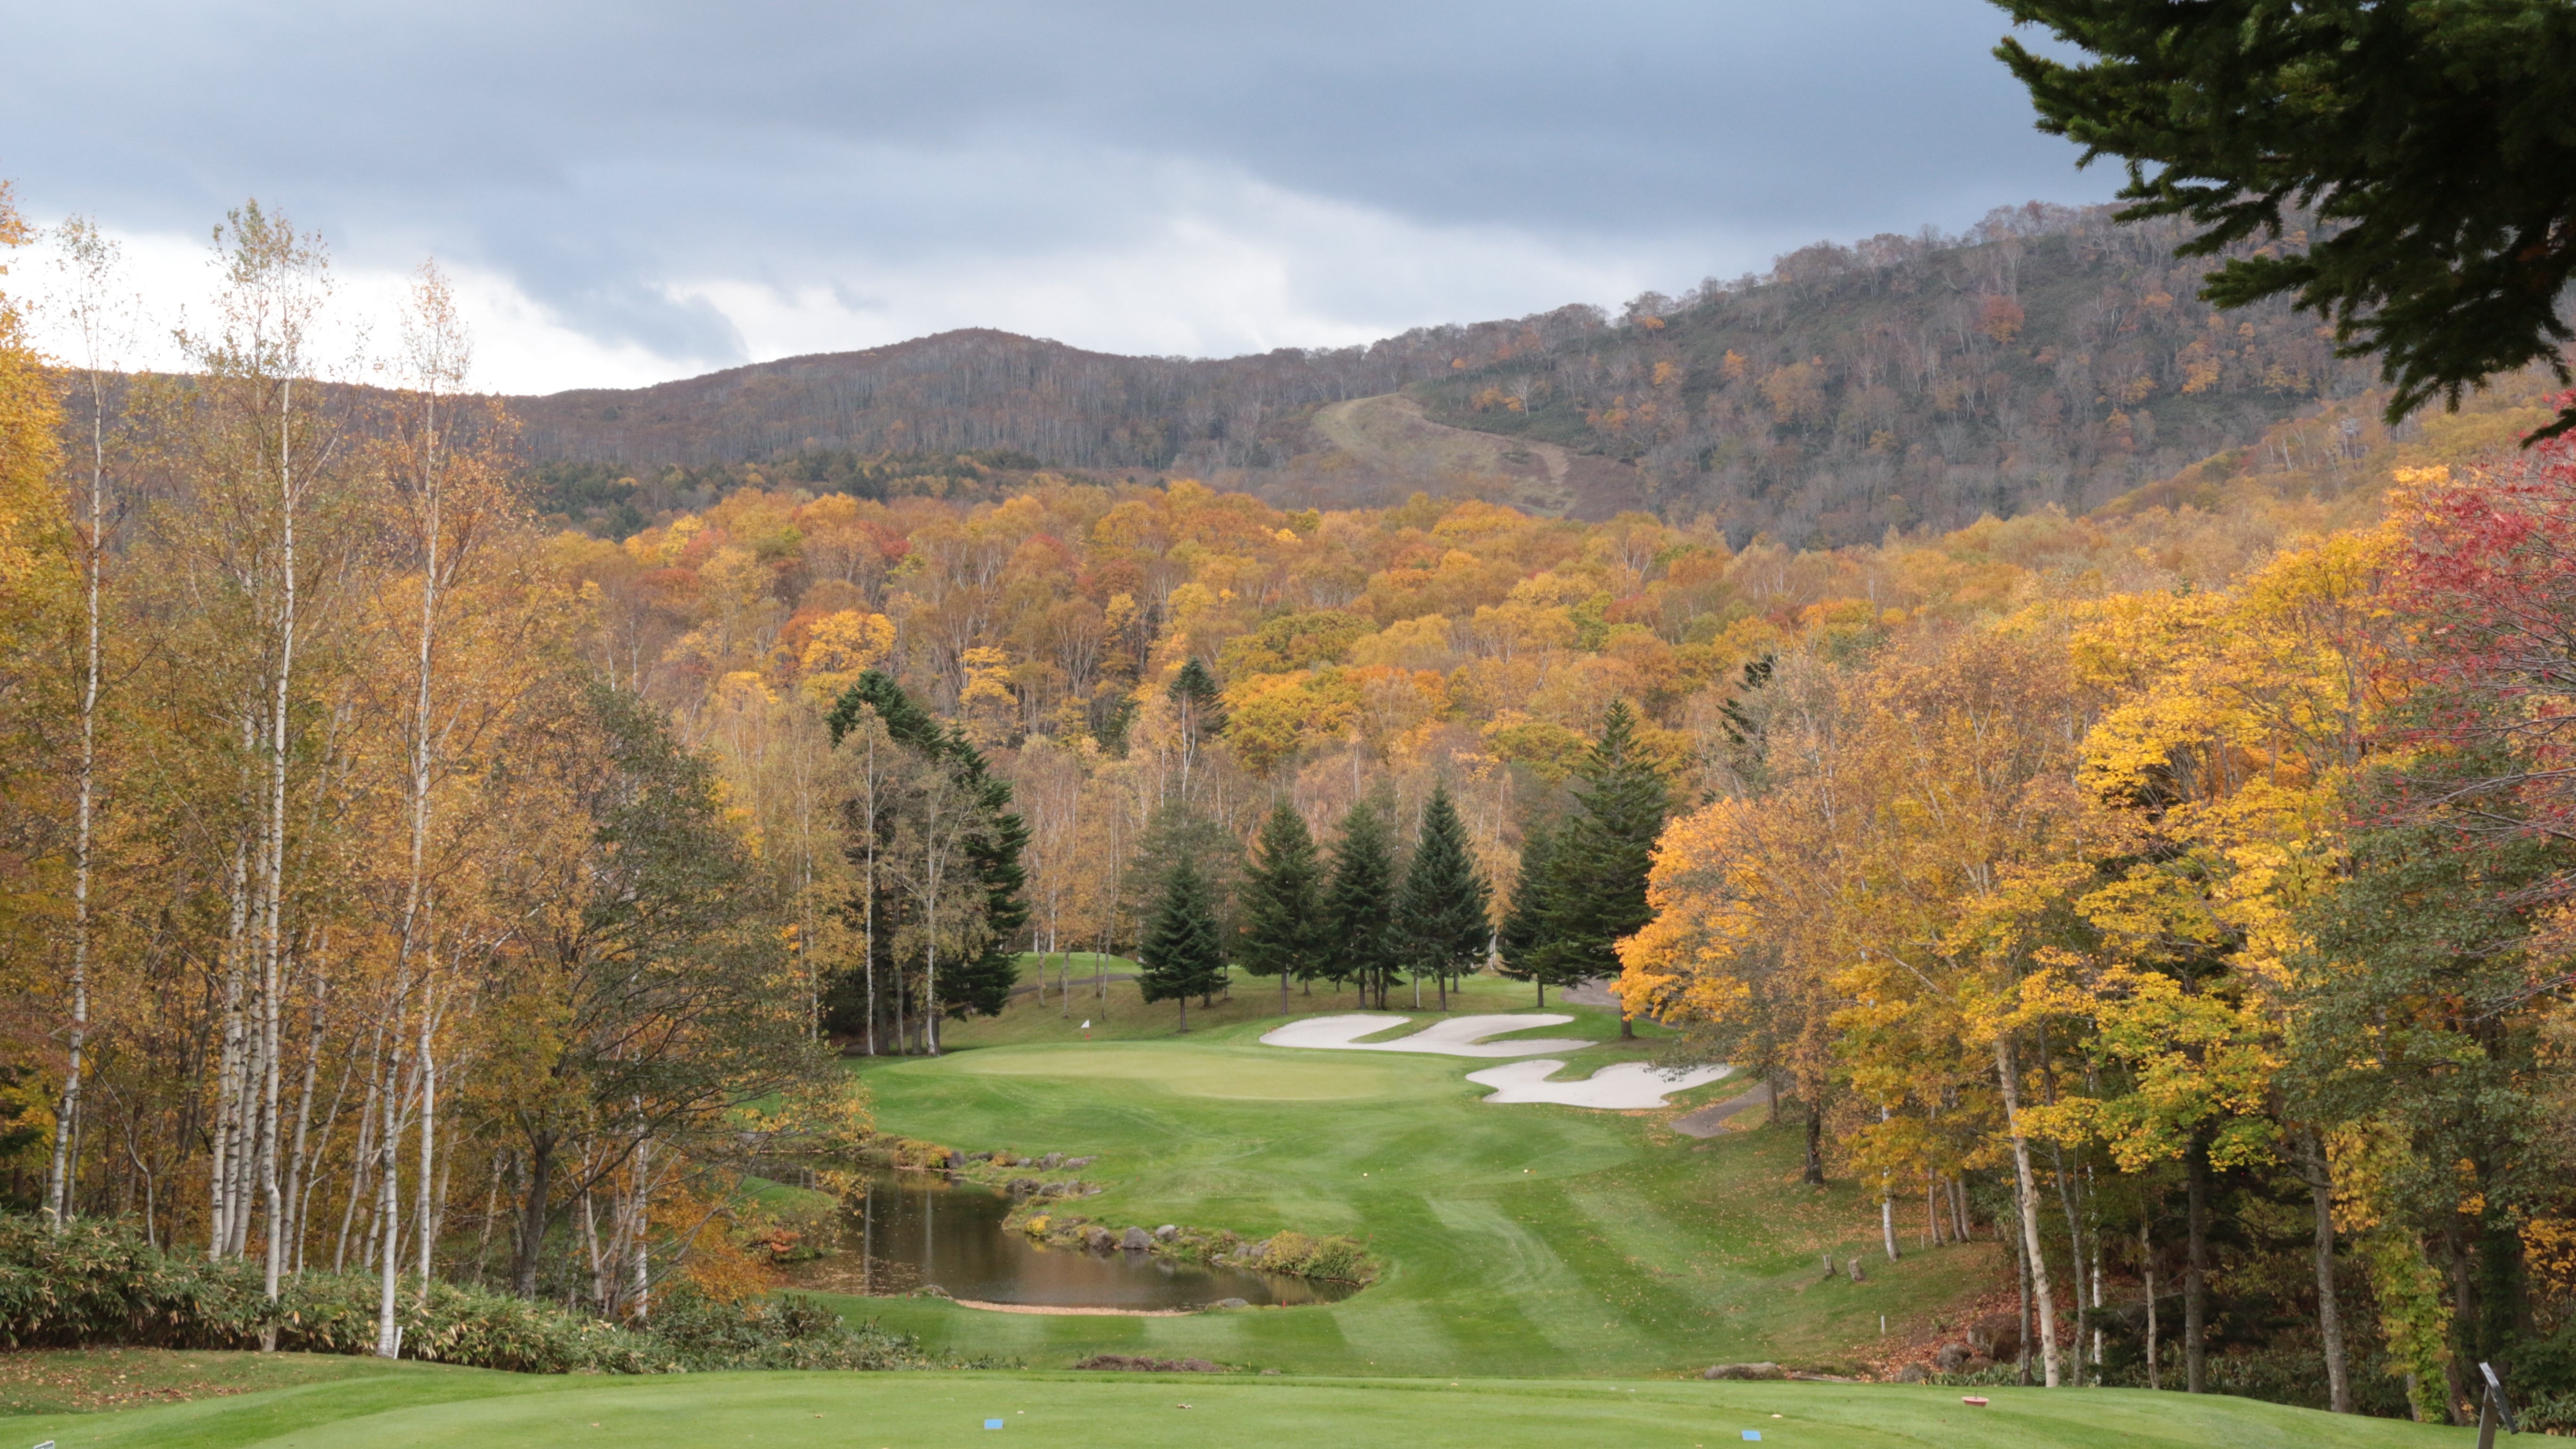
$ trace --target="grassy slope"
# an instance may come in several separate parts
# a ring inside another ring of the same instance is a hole
[[[1953,1305],[1994,1271],[1988,1244],[1872,1262],[1869,1283],[1818,1282],[1818,1253],[1864,1250],[1875,1235],[1875,1206],[1847,1182],[1819,1191],[1796,1185],[1797,1143],[1786,1133],[1749,1133],[1700,1144],[1664,1128],[1676,1110],[1628,1115],[1549,1106],[1485,1107],[1464,1074],[1488,1063],[1448,1057],[1289,1051],[1256,1043],[1276,1017],[1277,997],[1254,988],[1193,1019],[1194,1031],[1176,1037],[1172,1007],[1116,1003],[1083,1043],[1077,1024],[1031,1004],[952,1033],[946,1059],[862,1063],[885,1128],[965,1146],[1100,1155],[1085,1177],[1112,1185],[1079,1210],[1115,1223],[1181,1222],[1260,1235],[1282,1228],[1362,1236],[1388,1268],[1381,1283],[1339,1305],[1154,1319],[991,1314],[930,1299],[839,1300],[843,1312],[919,1333],[935,1351],[1060,1367],[1097,1350],[1189,1357],[1303,1373],[1547,1376],[1672,1373],[1737,1358],[1832,1362],[1871,1345],[1883,1312],[1895,1332]],[[1528,1009],[1527,987],[1479,979],[1466,1009]],[[1574,1006],[1578,1024],[1540,1034],[1616,1036],[1609,1012]],[[1652,1049],[1643,1043],[1577,1053],[1573,1072]],[[1689,1107],[1741,1088],[1722,1082],[1676,1099]],[[1347,997],[1294,1002],[1307,1010],[1353,1010]]]
[[[724,1443],[814,1449],[958,1442],[993,1416],[1052,1445],[1160,1449],[1261,1442],[1442,1449],[1512,1449],[1516,1446],[1708,1446],[1739,1441],[1745,1428],[1790,1449],[1867,1449],[1931,1444],[1950,1449],[2109,1449],[2119,1445],[2269,1449],[2332,1445],[2369,1449],[2468,1443],[2470,1431],[2341,1418],[2247,1401],[2125,1391],[1992,1390],[1992,1408],[1968,1409],[1954,1392],[1886,1386],[1470,1381],[1375,1382],[1069,1374],[718,1374],[646,1379],[533,1378],[409,1365],[352,1382],[110,1414],[0,1417],[0,1437],[56,1438],[63,1449],[221,1449],[291,1445],[298,1449],[545,1449],[586,1442],[626,1449],[679,1449]]]
[[[815,1449],[951,1442],[996,1416],[1055,1445],[1151,1448],[1270,1441],[1420,1449],[1654,1445],[1705,1449],[1759,1428],[1765,1443],[1827,1449],[1936,1444],[1948,1449],[2108,1449],[2112,1446],[2397,1446],[2466,1444],[2469,1431],[2345,1419],[2237,1400],[2101,1391],[1992,1390],[1993,1408],[1970,1410],[1948,1390],[1567,1376],[1645,1373],[1760,1353],[1823,1357],[1873,1334],[1876,1313],[1926,1312],[1990,1270],[1982,1247],[1911,1257],[1862,1285],[1817,1283],[1809,1266],[1821,1245],[1865,1246],[1870,1205],[1848,1186],[1815,1193],[1795,1185],[1795,1143],[1785,1134],[1742,1134],[1701,1145],[1661,1130],[1661,1119],[1548,1107],[1480,1108],[1463,1059],[1277,1051],[1253,1044],[1266,1025],[1256,991],[1215,1012],[1216,1026],[1175,1039],[1163,1008],[1116,1014],[1093,1042],[1033,1005],[951,1039],[1014,1041],[930,1061],[866,1063],[888,1125],[970,1144],[1101,1151],[1117,1190],[1085,1205],[1126,1219],[1364,1232],[1391,1265],[1388,1280],[1340,1306],[1158,1320],[986,1315],[929,1300],[844,1300],[845,1309],[921,1330],[950,1351],[1013,1353],[1043,1367],[1100,1348],[1289,1368],[1284,1378],[1047,1373],[717,1374],[648,1379],[544,1378],[357,1359],[149,1352],[0,1355],[22,1410],[0,1414],[0,1442],[56,1440],[63,1449],[463,1449],[596,1443],[642,1449],[733,1443]],[[84,1414],[140,1385],[238,1396]],[[1469,1009],[1526,1008],[1523,989],[1479,982]],[[1573,1007],[1580,1025],[1545,1033],[1610,1035],[1608,1013]]]
[[[255,1354],[106,1347],[0,1353],[0,1416],[46,1415],[116,1409],[358,1379],[401,1370],[375,1359],[299,1354]]]

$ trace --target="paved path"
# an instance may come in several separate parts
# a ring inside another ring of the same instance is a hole
[[[1607,990],[1607,980],[1588,980],[1559,990],[1558,996],[1560,1000],[1570,1004],[1616,1009],[1621,1005]]]
[[[1673,1128],[1686,1135],[1704,1139],[1716,1137],[1728,1129],[1728,1121],[1739,1113],[1771,1102],[1771,1090],[1768,1083],[1763,1083],[1746,1092],[1727,1100],[1694,1110],[1674,1119]]]

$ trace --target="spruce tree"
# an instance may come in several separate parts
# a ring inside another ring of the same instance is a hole
[[[1600,737],[1578,771],[1585,783],[1576,793],[1577,807],[1553,846],[1534,963],[1551,980],[1563,983],[1615,976],[1621,971],[1615,943],[1643,927],[1652,917],[1645,894],[1652,853],[1669,808],[1669,790],[1661,772],[1636,742],[1636,716],[1623,699],[1611,705]],[[1626,1013],[1622,1012],[1622,1036],[1634,1034]]]
[[[1205,813],[1175,799],[1155,809],[1120,880],[1117,911],[1128,930],[1141,935],[1155,915],[1174,864],[1185,857],[1192,862],[1209,893],[1221,928],[1231,940],[1241,890],[1243,845],[1239,837]]]
[[[1555,980],[1544,971],[1545,959],[1539,949],[1545,938],[1548,887],[1552,879],[1554,832],[1544,822],[1534,822],[1526,829],[1519,867],[1509,909],[1497,935],[1502,974],[1511,979],[1531,981],[1536,985],[1538,1006],[1545,1006],[1545,990]]]
[[[1463,973],[1483,959],[1491,940],[1490,889],[1473,859],[1467,833],[1443,784],[1436,784],[1424,816],[1423,833],[1405,873],[1394,914],[1394,932],[1406,968],[1417,982],[1426,971],[1438,982],[1438,1009],[1447,1011],[1446,988],[1451,973]]]
[[[2566,220],[2576,212],[2576,139],[2564,120],[2576,98],[2576,8],[2562,3],[2274,3],[2270,0],[1998,0],[2015,21],[2054,32],[2046,45],[2005,38],[1997,52],[2029,88],[2044,130],[2129,164],[2119,221],[2182,215],[2206,228],[2177,254],[2226,258],[2206,274],[2200,295],[2230,309],[2283,295],[2329,322],[2341,355],[2380,354],[2390,423],[2437,397],[2455,408],[2465,390],[2535,363],[2571,381],[2562,350],[2572,335],[2561,304],[2576,268]],[[2576,429],[2576,402],[2561,396],[2544,437]]]
[[[1147,1004],[1170,998],[1179,1001],[1179,1030],[1187,1032],[1187,997],[1213,993],[1225,971],[1223,943],[1209,885],[1186,856],[1172,866],[1151,924],[1140,947],[1139,993]]]
[[[963,864],[979,886],[973,954],[952,967],[943,965],[936,987],[936,1008],[952,1019],[1001,1013],[1018,978],[1017,940],[1030,915],[1023,893],[1027,874],[1021,860],[1030,836],[1023,818],[1012,809],[1012,784],[992,774],[984,757],[961,732],[946,727],[914,701],[891,676],[871,668],[839,698],[827,721],[835,747],[857,726],[862,711],[874,712],[898,744],[947,770],[969,796],[974,819],[966,834]]]
[[[1244,930],[1239,955],[1244,967],[1253,974],[1279,977],[1282,1015],[1288,1013],[1290,979],[1311,980],[1324,966],[1323,868],[1313,839],[1301,815],[1284,800],[1275,805],[1259,836],[1255,860],[1246,874],[1240,895]]]
[[[1388,923],[1393,902],[1394,868],[1392,846],[1386,821],[1368,801],[1360,801],[1345,815],[1333,853],[1332,876],[1326,912],[1332,948],[1340,962],[1333,975],[1355,978],[1360,984],[1364,1002],[1373,985],[1383,1008],[1386,983],[1394,967]]]
[[[1187,799],[1192,770],[1203,742],[1223,732],[1229,721],[1222,703],[1222,691],[1215,677],[1195,655],[1185,660],[1166,690],[1176,709],[1182,750],[1181,794]]]

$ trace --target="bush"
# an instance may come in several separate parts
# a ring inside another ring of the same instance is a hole
[[[372,1275],[308,1273],[284,1281],[275,1304],[266,1300],[258,1264],[160,1251],[122,1223],[84,1219],[53,1235],[37,1216],[0,1215],[0,1341],[11,1347],[77,1347],[102,1344],[191,1349],[248,1349],[272,1328],[282,1350],[354,1355],[374,1352],[379,1284]],[[647,1329],[637,1330],[487,1289],[433,1282],[425,1299],[411,1282],[396,1300],[405,1358],[531,1373],[653,1373],[724,1368],[896,1368],[922,1363],[916,1340],[868,1326],[854,1330],[809,1298],[723,1306],[682,1287],[663,1298]]]
[[[885,1331],[872,1322],[853,1329],[831,1310],[810,1297],[789,1294],[738,1305],[725,1304],[686,1289],[667,1294],[652,1312],[648,1337],[665,1348],[683,1369],[797,1369],[880,1370],[916,1366],[922,1362],[916,1338]]]
[[[1258,1265],[1268,1271],[1344,1283],[1367,1284],[1374,1276],[1374,1268],[1360,1242],[1337,1234],[1319,1239],[1285,1229],[1268,1240]]]

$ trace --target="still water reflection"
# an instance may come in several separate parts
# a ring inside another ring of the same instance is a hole
[[[1140,1309],[1196,1308],[1230,1297],[1256,1305],[1296,1305],[1336,1301],[1356,1290],[1352,1286],[1236,1268],[1177,1263],[1139,1251],[1096,1252],[1042,1246],[1002,1222],[1013,1206],[1007,1194],[977,1185],[953,1183],[936,1173],[886,1172],[869,1176],[864,1191],[847,1201],[837,1251],[800,1267],[793,1275],[799,1286],[833,1292],[897,1295],[935,1284],[954,1298],[1019,1305]]]

